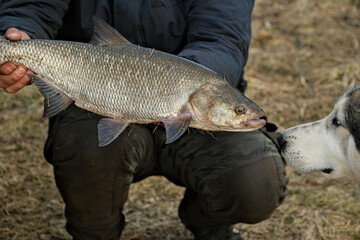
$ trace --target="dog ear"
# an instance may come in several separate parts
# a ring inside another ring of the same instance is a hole
[[[357,149],[360,151],[360,88],[356,88],[355,90],[351,91],[351,94],[347,96],[349,96],[349,100],[347,104],[348,104],[345,110],[346,116],[345,114],[345,118],[346,124],[350,132],[353,136],[354,137]]]

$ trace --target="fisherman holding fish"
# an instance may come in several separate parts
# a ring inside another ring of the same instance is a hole
[[[161,65],[156,65],[157,59],[166,66],[168,76],[177,71],[181,73],[174,89],[180,92],[192,88],[192,82],[187,82],[185,77],[188,72],[203,73],[210,78],[214,78],[213,82],[188,96],[190,104],[178,111],[176,116],[157,119],[157,114],[150,118],[164,123],[165,128],[151,124],[130,124],[135,123],[148,123],[148,121],[126,121],[122,119],[104,118],[102,111],[94,111],[97,104],[89,107],[90,97],[82,105],[79,99],[85,92],[77,91],[79,95],[71,98],[71,86],[68,95],[56,92],[46,80],[51,78],[55,70],[45,76],[40,66],[22,66],[22,56],[0,65],[0,87],[9,93],[15,93],[33,81],[48,102],[45,106],[45,116],[50,117],[49,132],[44,151],[46,160],[53,165],[56,183],[65,203],[66,229],[76,239],[118,239],[124,227],[125,219],[122,210],[127,198],[130,184],[152,175],[161,175],[178,185],[187,188],[179,209],[179,217],[188,229],[192,231],[196,240],[242,239],[232,226],[237,223],[257,223],[268,218],[283,201],[287,192],[284,166],[277,147],[272,139],[275,133],[269,131],[272,125],[268,124],[261,131],[235,132],[229,126],[233,119],[226,117],[229,113],[219,106],[229,105],[229,97],[236,95],[242,104],[233,107],[230,114],[241,121],[240,128],[251,130],[258,128],[263,120],[255,120],[248,115],[260,111],[256,105],[229,86],[234,86],[243,92],[246,88],[243,69],[246,64],[251,36],[251,15],[255,1],[207,0],[102,0],[95,1],[77,0],[3,0],[0,6],[0,31],[12,42],[28,39],[53,39],[78,42],[86,42],[116,52],[122,49],[135,49],[134,44],[138,45],[139,52],[148,53],[136,69],[129,69],[126,84],[140,76],[144,78],[139,87],[151,88],[154,75],[151,69],[141,71],[147,63],[161,69]],[[169,91],[168,82],[158,83],[159,89],[153,90],[155,97]],[[89,85],[96,81],[93,76],[100,78],[98,69],[91,68],[94,73],[89,75],[90,82],[83,81],[80,85]],[[81,54],[69,58],[80,59],[69,66],[76,68],[81,60],[86,62],[88,55],[82,58]],[[187,126],[216,131],[209,134],[190,128],[186,132]],[[218,75],[207,69],[211,69],[226,79],[226,83],[216,81]],[[196,121],[208,107],[210,112],[200,121]],[[213,94],[215,100],[206,104],[201,104]],[[44,67],[47,62],[47,57],[40,57]],[[61,112],[52,108],[62,104]],[[126,39],[105,23],[106,22],[120,32]],[[40,48],[34,52],[39,54],[46,48]],[[226,124],[215,126],[221,119]],[[93,25],[93,15],[105,21],[95,19]],[[129,111],[142,111],[133,107]],[[92,46],[88,45],[83,45],[85,50]],[[60,58],[67,58],[66,54],[61,54]],[[119,68],[124,63],[119,59]],[[113,84],[110,79],[107,85]],[[168,104],[162,101],[161,106]]]

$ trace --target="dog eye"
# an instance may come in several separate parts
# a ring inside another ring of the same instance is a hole
[[[341,123],[339,119],[335,117],[336,118],[333,118],[332,122],[334,126],[338,127],[341,126]]]

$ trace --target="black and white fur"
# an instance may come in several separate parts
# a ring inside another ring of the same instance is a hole
[[[338,101],[335,105],[333,111],[326,117],[318,121],[296,126],[285,130],[282,136],[278,138],[282,153],[287,163],[292,167],[301,172],[322,171],[325,175],[336,178],[346,176],[353,176],[360,184],[360,85],[357,85],[346,92]]]

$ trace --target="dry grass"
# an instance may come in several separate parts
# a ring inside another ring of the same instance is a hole
[[[257,0],[253,20],[253,40],[248,64],[246,70],[246,76],[249,81],[249,95],[266,111],[270,120],[278,124],[281,129],[300,123],[324,117],[331,109],[337,98],[347,89],[356,83],[360,83],[360,0],[324,0],[320,1],[306,0]],[[63,204],[54,184],[51,167],[43,160],[42,149],[46,136],[47,122],[40,118],[42,110],[42,99],[34,87],[29,87],[14,97],[0,92],[0,239],[37,239],[48,240],[55,236],[70,239],[64,229]],[[314,174],[300,175],[288,168],[290,193],[285,202],[268,220],[256,225],[239,224],[238,227],[245,239],[360,239],[360,226],[359,222],[360,206],[353,182],[349,180],[328,180]],[[177,206],[183,194],[183,189],[175,186],[162,177],[152,177],[133,185],[125,211],[128,223],[122,239],[192,239],[190,235],[177,218]]]

